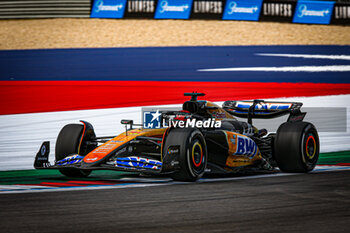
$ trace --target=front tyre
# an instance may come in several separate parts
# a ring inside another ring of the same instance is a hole
[[[287,172],[296,172],[305,173],[313,170],[318,160],[319,154],[319,139],[317,131],[314,125],[310,123],[306,122],[286,122],[279,127],[276,137],[274,145],[275,153],[274,153],[278,166],[282,171]]]
[[[164,147],[164,154],[173,147],[175,147],[179,149],[178,159],[180,168],[179,170],[171,174],[170,177],[174,180],[178,181],[182,181],[193,182],[202,177],[205,171],[207,164],[207,157],[208,159],[206,144],[203,134],[198,129],[192,128],[175,128],[177,129],[172,129],[166,139]]]
[[[63,159],[69,155],[73,154],[77,154],[79,149],[80,143],[84,128],[84,126],[79,124],[69,124],[65,126],[64,126],[57,137],[55,151],[55,157],[56,161],[62,160]],[[86,177],[92,172],[90,171],[80,170],[75,168],[62,168],[58,170],[64,175],[70,177]]]

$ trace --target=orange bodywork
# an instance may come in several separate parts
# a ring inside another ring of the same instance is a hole
[[[248,137],[238,133],[224,130],[228,146],[228,151],[226,163],[226,166],[234,168],[237,167],[252,165],[258,160],[261,160],[261,154],[258,148],[252,147],[251,148],[245,143],[250,143],[250,147],[251,146],[256,144]],[[137,129],[129,130],[127,133],[125,132],[115,137],[107,142],[96,148],[84,157],[83,161],[88,164],[96,163],[102,160],[111,153],[120,147],[139,136],[159,137],[159,141],[164,140],[165,135],[168,128],[152,129],[148,129],[141,128]],[[217,105],[209,101],[206,101],[206,106],[211,107],[218,107],[216,108],[207,110],[216,120],[231,119],[236,119],[223,109]],[[244,143],[240,143],[239,140]]]
[[[159,136],[161,141],[162,140],[161,136],[162,137],[166,130],[166,128],[154,129],[145,129],[139,128],[141,129],[134,129],[127,132],[128,133],[125,132],[115,137],[107,142],[96,148],[88,154],[85,156],[83,161],[86,163],[94,163],[99,161],[119,147],[132,140],[139,136],[144,136],[155,137]]]

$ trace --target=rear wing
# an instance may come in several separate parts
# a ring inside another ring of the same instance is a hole
[[[307,113],[302,113],[300,110],[303,104],[299,102],[279,102],[269,101],[265,102],[264,100],[255,100],[253,101],[225,101],[222,107],[229,113],[234,116],[244,118],[248,118],[248,123],[252,123],[252,118],[269,119],[274,118],[289,114],[288,121],[302,121]]]

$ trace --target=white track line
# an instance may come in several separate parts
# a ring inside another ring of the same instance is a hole
[[[240,67],[224,68],[202,69],[197,70],[197,71],[204,72],[225,72],[232,71],[257,71],[262,72],[260,71],[267,72],[346,72],[350,71],[350,65],[332,65],[328,66],[297,66],[275,67]]]
[[[316,59],[321,59],[338,60],[350,60],[350,56],[344,55],[329,55],[311,54],[283,54],[265,53],[258,53],[254,55],[262,56],[266,56],[285,57],[297,58]]]
[[[0,185],[0,193],[2,189],[3,190],[5,189],[18,190],[22,190],[39,189],[54,189],[55,187],[46,186],[32,185]]]

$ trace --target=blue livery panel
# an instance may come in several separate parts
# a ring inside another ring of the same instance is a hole
[[[77,154],[73,155],[72,155],[65,158],[59,161],[57,161],[55,165],[60,166],[71,165],[80,163],[84,157]]]
[[[143,158],[142,157],[130,156],[131,157],[126,157],[116,158],[116,160],[111,162],[107,162],[107,164],[112,165],[116,167],[131,170],[140,170],[144,169],[149,170],[154,170],[158,171],[161,170],[162,164],[162,162],[155,160]]]

